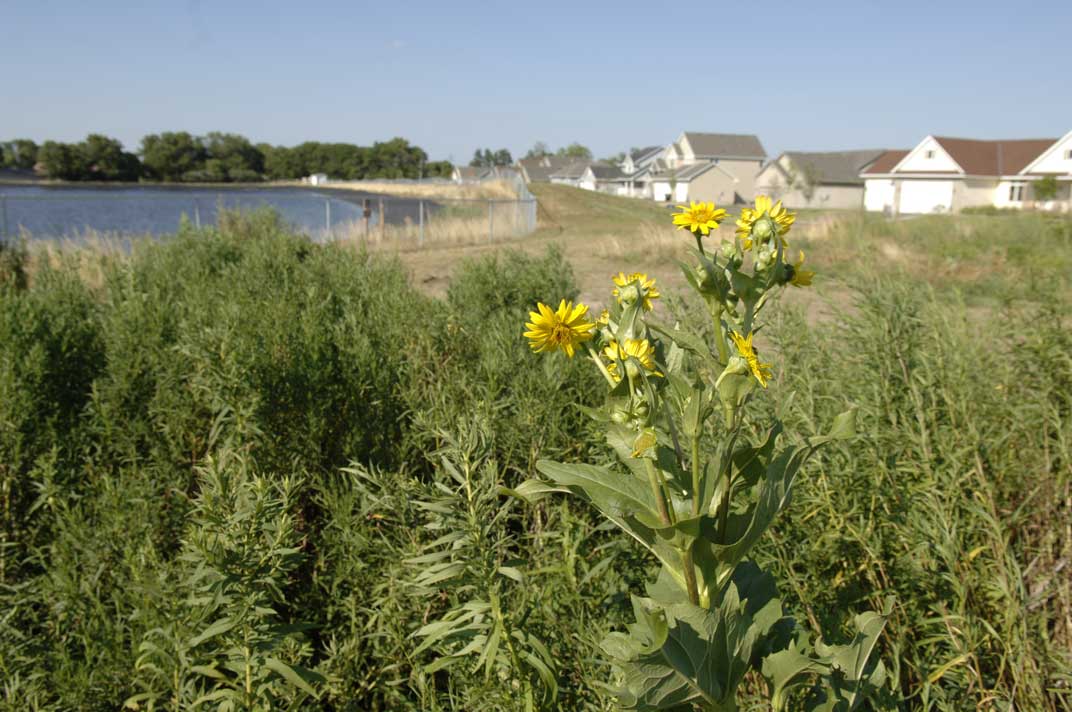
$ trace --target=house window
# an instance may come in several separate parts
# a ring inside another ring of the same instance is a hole
[[[1012,202],[1020,202],[1023,200],[1024,188],[1024,184],[1010,184],[1009,201]]]
[[[933,159],[935,156],[935,151],[933,150],[927,150],[925,153],[925,158],[929,159]]]

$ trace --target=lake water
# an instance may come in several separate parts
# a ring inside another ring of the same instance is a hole
[[[248,188],[138,186],[94,187],[0,185],[0,238],[28,234],[31,239],[78,239],[93,232],[122,237],[151,235],[160,236],[176,232],[183,216],[204,226],[215,224],[218,208],[249,210],[268,206],[278,211],[285,221],[319,241],[326,238],[329,207],[331,224],[334,229],[362,220],[362,200],[369,197],[373,211],[370,224],[378,224],[377,209],[379,196],[340,190],[256,187]],[[418,200],[389,198],[387,213],[387,224],[418,220]],[[425,200],[425,211],[431,211],[434,206]]]

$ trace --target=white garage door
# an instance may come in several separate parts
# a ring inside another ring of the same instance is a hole
[[[941,212],[949,212],[952,206],[954,181],[904,180],[901,185],[900,205],[899,212],[910,214]]]

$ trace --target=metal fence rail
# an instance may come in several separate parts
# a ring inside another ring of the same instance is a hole
[[[370,244],[412,249],[440,244],[466,244],[516,238],[533,232],[537,226],[537,200],[524,188],[517,199],[443,199],[361,194],[340,190],[233,189],[221,191],[160,188],[104,189],[54,188],[0,189],[0,239],[79,240],[91,236],[122,237],[160,237],[178,232],[184,221],[197,228],[217,225],[222,211],[275,210],[288,225],[318,241],[357,240]]]

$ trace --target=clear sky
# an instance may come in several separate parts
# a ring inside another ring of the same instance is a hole
[[[928,133],[981,138],[1056,137],[1072,129],[1072,1],[1054,2],[871,2],[588,2],[584,0],[521,2],[244,2],[168,0],[70,2],[1,0],[0,18],[0,138],[79,140],[91,131],[115,136],[133,150],[144,133],[172,130],[238,132],[258,141],[289,145],[308,139],[366,144],[400,135],[425,148],[432,158],[467,162],[476,146],[508,147],[517,157],[539,139],[554,147],[579,140],[601,157],[635,146],[670,142],[683,130],[758,134],[768,152],[911,146]]]

